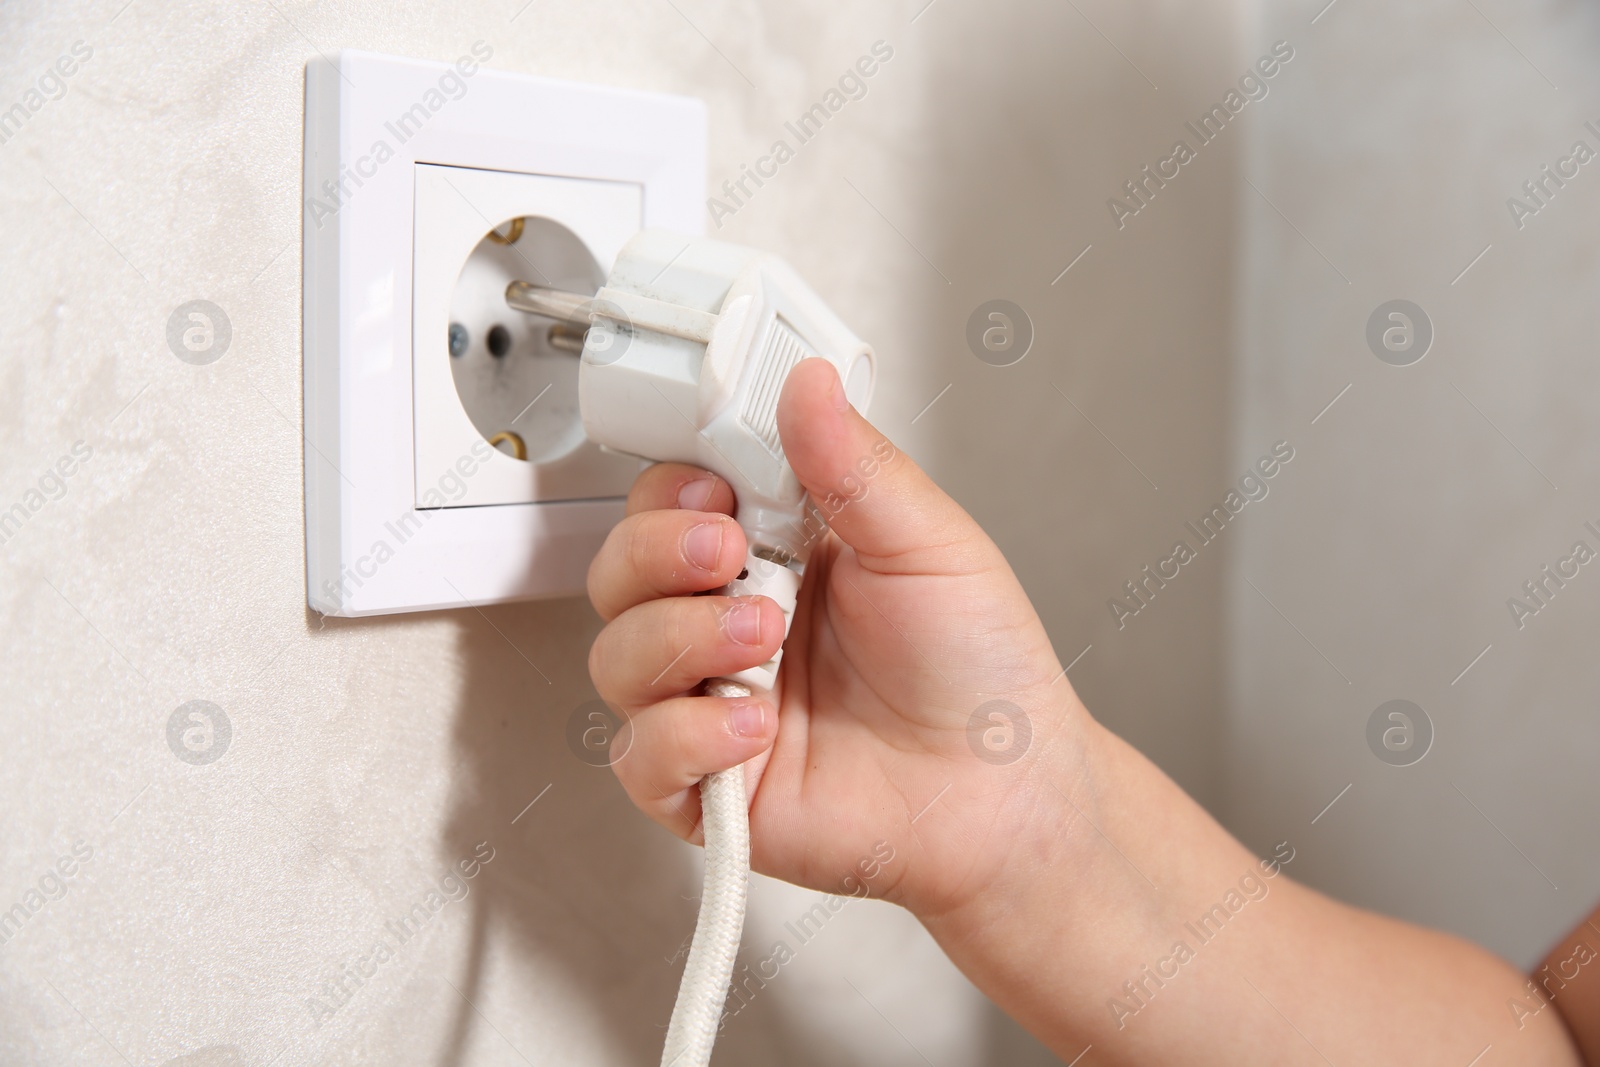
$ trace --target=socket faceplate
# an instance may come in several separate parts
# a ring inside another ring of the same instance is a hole
[[[502,216],[490,204],[463,229],[462,248],[443,271],[438,334],[418,334],[419,235],[436,216],[420,194],[418,176],[426,166],[540,177],[596,189],[636,189],[638,225],[698,233],[703,227],[705,108],[696,100],[502,73],[482,67],[493,51],[481,43],[452,65],[347,51],[308,63],[306,74],[304,269],[305,472],[308,604],[320,613],[357,616],[582,593],[589,560],[623,510],[619,486],[597,475],[598,498],[466,503],[471,492],[489,494],[505,465],[523,470],[521,500],[537,498],[521,463],[490,448],[461,407],[447,360],[449,295],[477,238],[513,214],[551,214],[516,206]],[[460,454],[419,465],[419,392],[441,393],[440,418],[467,429]],[[620,238],[598,237],[557,214],[605,270]],[[435,343],[442,360],[437,388],[427,371]]]

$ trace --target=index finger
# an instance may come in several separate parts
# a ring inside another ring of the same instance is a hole
[[[733,515],[736,501],[732,488],[725,480],[703,469],[682,463],[662,462],[648,467],[635,480],[627,499],[626,514],[631,515],[648,510],[680,509]]]

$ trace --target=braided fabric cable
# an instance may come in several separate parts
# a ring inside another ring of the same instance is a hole
[[[743,931],[750,864],[750,834],[744,769],[742,765],[707,776],[701,783],[705,870],[697,923],[669,1026],[661,1062],[663,1067],[708,1067]],[[717,678],[706,683],[706,694],[720,697],[750,696],[752,689],[740,683]]]

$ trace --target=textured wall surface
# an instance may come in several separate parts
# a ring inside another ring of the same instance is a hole
[[[1296,874],[1345,899],[1468,935],[1524,965],[1534,961],[1600,897],[1593,814],[1599,805],[1600,565],[1566,564],[1577,576],[1546,587],[1545,606],[1519,621],[1508,600],[1538,608],[1523,586],[1573,556],[1577,541],[1600,552],[1600,464],[1596,300],[1600,279],[1600,162],[1565,164],[1569,177],[1534,201],[1521,187],[1576,156],[1577,141],[1600,153],[1600,8],[1575,1],[1380,4],[1344,0],[1321,15],[1265,6],[1260,37],[1291,37],[1301,52],[1251,138],[1243,212],[1235,467],[1250,462],[1263,442],[1287,437],[1298,454],[1256,516],[1243,516],[1230,580],[1226,820],[1258,849],[1286,837],[1297,846]],[[1419,706],[1432,724],[1433,746],[1419,763],[1394,767],[1375,757],[1364,732],[1375,709],[1397,698]],[[1395,298],[1415,302],[1433,325],[1432,349],[1409,367],[1381,363],[1366,341],[1368,317]]]
[[[0,8],[0,111],[21,102],[28,118],[0,141],[0,511],[23,508],[0,542],[0,718],[7,744],[0,784],[0,906],[24,917],[0,945],[0,1061],[50,1064],[639,1063],[655,1058],[694,911],[699,857],[634,814],[608,773],[575,760],[564,739],[570,713],[591,697],[584,660],[597,620],[576,600],[354,622],[320,619],[304,609],[299,348],[302,72],[307,56],[345,46],[448,61],[484,40],[495,68],[697,95],[709,102],[712,189],[760,155],[878,39],[896,53],[856,99],[715,232],[781,251],[883,355],[876,418],[982,520],[1014,561],[1088,704],[1261,849],[1293,841],[1297,876],[1354,901],[1457,930],[1526,963],[1600,893],[1593,843],[1600,565],[1584,566],[1519,625],[1506,602],[1584,541],[1600,551],[1600,465],[1594,419],[1599,161],[1532,202],[1520,187],[1585,141],[1600,152],[1600,13],[1581,0],[1278,4],[1247,12],[1231,1],[1037,4],[668,1],[217,4],[113,0]],[[908,915],[862,902],[837,914],[727,1028],[721,1063],[1049,1063],[951,968]],[[964,336],[974,309],[995,298],[1021,307],[1035,340],[1014,367],[981,363]],[[168,315],[194,298],[222,306],[234,333],[222,360],[192,367],[168,349]],[[1366,740],[1373,710],[1397,698],[1424,709],[1435,737],[1420,763],[1387,765]],[[1373,310],[1396,298],[1421,306],[1435,338],[1412,366],[1381,363],[1366,339]],[[755,958],[816,902],[815,894],[756,879],[747,952]],[[178,759],[168,720],[192,699],[221,707],[232,733],[209,763]],[[1296,451],[1211,544],[1189,532],[1279,440]],[[1281,40],[1293,51],[1210,139],[1189,131]],[[1136,601],[1124,590],[1184,539],[1199,546],[1176,578]],[[1181,139],[1195,155],[1161,171]],[[1509,196],[1540,209],[1514,219]]]
[[[22,904],[25,920],[0,947],[0,1061],[49,1064],[639,1063],[655,1058],[694,911],[699,857],[635,814],[607,772],[576,761],[564,741],[569,714],[591,696],[584,657],[597,620],[577,601],[349,622],[316,618],[304,609],[300,333],[302,71],[308,55],[345,46],[446,61],[485,40],[496,68],[702,96],[710,106],[713,187],[753,159],[878,39],[896,53],[856,100],[719,231],[784,253],[884,355],[879,420],[979,515],[1010,552],[1068,660],[1093,643],[1072,674],[1096,708],[1202,795],[1214,795],[1221,674],[1220,558],[1209,560],[1134,630],[1116,632],[1102,603],[1226,480],[1227,341],[1237,139],[1211,149],[1152,210],[1118,231],[1104,203],[1235,77],[1237,16],[1229,3],[964,4],[622,0],[592,4],[475,0],[440,5],[39,2],[0,8],[0,109],[22,102],[28,119],[1,144],[0,509],[22,503],[27,519],[0,544],[3,621],[0,909]],[[965,983],[907,914],[864,902],[838,914],[727,1029],[721,1063],[1014,1064],[1049,1060]],[[1023,306],[1039,335],[1027,360],[1006,369],[978,363],[962,338],[973,307],[996,296]],[[233,327],[228,351],[208,367],[181,363],[167,346],[168,315],[194,298],[223,307]],[[816,895],[756,880],[749,942],[755,952],[814,904]],[[194,699],[222,708],[232,734],[193,738],[211,762],[180,761],[167,733],[173,710]],[[396,923],[416,905],[429,917],[412,933]]]

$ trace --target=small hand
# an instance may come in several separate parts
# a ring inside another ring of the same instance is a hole
[[[766,662],[782,641],[782,613],[770,599],[684,595],[717,589],[739,573],[746,546],[728,483],[693,467],[660,463],[640,475],[620,523],[590,568],[589,595],[607,624],[591,650],[590,669],[600,696],[625,710],[632,724],[631,744],[614,769],[639,808],[687,840],[699,838],[698,781],[707,774],[744,763],[751,800],[752,863],[757,871],[824,891],[890,897],[925,915],[950,909],[1002,876],[1017,854],[1052,832],[1038,814],[1065,806],[1037,771],[1048,751],[1071,762],[1075,733],[1087,723],[1033,608],[999,550],[970,517],[847,403],[836,373],[824,360],[807,360],[790,373],[779,407],[779,425],[788,460],[833,528],[811,554],[775,692],[742,699],[694,695],[699,681]],[[1017,707],[1027,721],[973,719],[978,707],[997,698]]]

